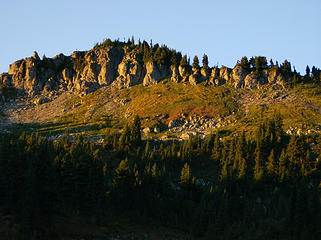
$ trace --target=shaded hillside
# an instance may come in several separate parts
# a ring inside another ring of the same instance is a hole
[[[141,141],[140,120],[137,116],[133,123],[124,127],[122,134],[107,132],[101,144],[96,144],[81,137],[74,139],[66,134],[56,142],[34,133],[30,135],[23,134],[18,137],[0,132],[0,217],[0,236],[9,239],[144,239],[148,240],[167,239],[214,239],[259,239],[319,239],[321,219],[320,185],[321,177],[321,138],[314,136],[287,136],[282,129],[282,120],[279,114],[275,114],[272,119],[265,120],[258,127],[254,138],[244,133],[232,137],[223,131],[209,136],[203,140],[198,137],[191,138],[184,142]]]

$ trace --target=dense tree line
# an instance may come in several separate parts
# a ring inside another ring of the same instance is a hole
[[[321,168],[320,159],[321,140],[303,136],[286,136],[282,129],[282,119],[276,114],[274,118],[263,122],[258,128],[255,138],[250,138],[244,132],[225,137],[220,131],[203,139],[197,136],[185,142],[164,142],[142,141],[140,133],[140,121],[137,116],[133,123],[125,126],[121,134],[106,133],[104,145],[97,145],[80,137],[72,142],[67,134],[55,142],[36,134],[22,135],[18,138],[2,134],[0,138],[0,214],[13,216],[19,227],[16,233],[27,237],[46,238],[56,217],[60,215],[78,215],[95,217],[97,224],[104,224],[103,215],[109,212],[132,214],[138,218],[154,218],[164,225],[182,229],[197,238],[212,239],[214,235],[219,239],[317,239],[320,234],[321,215],[320,192]],[[311,148],[313,141],[317,141],[317,145]]]
[[[305,83],[312,83],[321,84],[321,70],[313,66],[311,71],[309,66],[306,67],[306,74],[302,75],[297,72],[295,68],[292,70],[291,64],[288,60],[284,60],[284,62],[280,66],[277,60],[275,64],[271,58],[269,65],[266,58],[267,57],[260,56],[256,56],[249,59],[245,56],[241,60],[236,63],[241,66],[247,73],[253,72],[258,77],[262,76],[263,70],[276,70],[276,72],[281,74],[290,84]]]

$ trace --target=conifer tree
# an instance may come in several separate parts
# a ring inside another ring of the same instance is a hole
[[[238,177],[239,179],[243,179],[246,175],[247,165],[246,160],[243,158],[241,158],[239,162]]]
[[[180,178],[180,184],[183,186],[189,185],[191,181],[191,172],[190,167],[188,163],[185,163],[184,166],[181,171]]]
[[[120,147],[124,148],[124,147],[130,143],[131,131],[128,125],[129,124],[126,124],[124,129],[123,130],[122,134],[119,139],[119,143]]]
[[[140,119],[138,115],[136,115],[134,119],[133,126],[132,124],[131,131],[131,143],[136,146],[139,146],[141,143],[141,124]]]
[[[237,139],[235,154],[235,158],[233,166],[233,169],[237,171],[237,174],[238,178],[242,178],[244,177],[246,173],[247,163],[246,164],[247,156],[247,146],[244,131],[241,136]]]
[[[270,67],[272,68],[274,65],[274,63],[272,59],[270,59]]]
[[[146,159],[149,155],[150,149],[150,144],[148,140],[145,146],[144,156]]]
[[[155,177],[153,178],[157,177],[158,173],[157,175],[157,167],[156,163],[154,163],[151,169],[151,173],[152,177]]]
[[[224,161],[221,169],[220,176],[220,181],[222,182],[226,180],[227,180],[229,171],[228,162],[226,161]]]
[[[264,175],[264,169],[262,151],[262,147],[260,143],[258,143],[255,152],[255,158],[254,175],[254,179],[257,181],[259,181],[263,179]]]
[[[162,53],[161,48],[157,47],[157,48],[153,56],[153,61],[158,64],[161,64],[162,56],[161,57]]]
[[[175,49],[172,54],[171,59],[170,58],[171,65],[173,65],[177,67],[180,65],[180,62],[182,58],[182,54],[180,52],[176,52]]]
[[[209,68],[208,63],[208,57],[205,53],[203,56],[203,62],[202,60],[203,66],[204,69],[208,69]]]
[[[270,155],[269,155],[266,167],[267,172],[270,176],[275,175],[277,167],[277,163],[275,158],[274,149],[272,149]]]
[[[212,157],[217,160],[221,160],[222,156],[220,155],[222,155],[222,151],[223,147],[221,142],[220,139],[218,132],[215,136],[214,145],[212,151]]]
[[[181,60],[180,62],[180,66],[184,68],[187,68],[188,66],[187,57],[188,56],[184,55]]]
[[[193,59],[193,63],[192,67],[195,69],[199,69],[200,68],[199,64],[199,60],[197,56],[196,55]]]
[[[287,176],[287,167],[288,163],[287,162],[287,158],[285,150],[283,149],[280,156],[278,166],[278,175],[281,182],[285,180]]]
[[[250,63],[251,62],[249,62],[247,57],[245,56],[243,57],[242,58],[240,64],[244,70],[249,71],[250,71],[250,66],[251,68]]]
[[[126,158],[127,159],[120,161],[119,165],[115,171],[113,181],[113,186],[117,197],[117,201],[122,201],[126,203],[131,200],[126,196],[130,196],[131,192],[136,181],[135,180],[135,176],[130,169],[128,159]]]

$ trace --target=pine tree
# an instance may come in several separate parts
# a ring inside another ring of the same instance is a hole
[[[220,140],[219,134],[216,134],[214,142],[214,145],[212,151],[212,157],[217,160],[221,160],[222,150],[222,144]]]
[[[161,57],[162,58],[161,54],[162,54],[161,48],[157,47],[157,48],[153,56],[153,61],[158,64],[161,64],[161,59],[162,61]]]
[[[228,177],[228,169],[229,171],[228,166],[228,162],[226,161],[224,161],[221,169],[220,176],[220,180],[221,182],[226,180]]]
[[[126,158],[126,159],[121,161],[115,171],[113,179],[113,185],[115,193],[118,197],[117,196],[117,201],[121,201],[126,202],[131,200],[127,198],[129,197],[134,186],[136,181],[136,177],[130,169],[128,159]]]
[[[251,68],[250,63],[251,62],[249,62],[247,57],[245,56],[243,57],[242,58],[240,64],[244,70],[249,71],[250,71],[250,66]]]
[[[150,151],[150,144],[148,140],[145,146],[144,157],[147,158],[148,158]]]
[[[184,55],[181,60],[180,62],[180,66],[184,68],[187,68],[188,66],[187,57],[188,56]]]
[[[254,175],[254,179],[257,181],[259,181],[263,179],[264,175],[264,169],[262,151],[262,147],[260,143],[258,143],[256,149],[255,153],[256,157],[255,158]]]
[[[301,171],[302,165],[304,166],[306,162],[307,149],[307,145],[305,139],[305,137],[301,136],[292,135],[289,143],[287,149],[287,154],[289,162],[289,170],[292,177],[298,176],[299,175]]]
[[[281,182],[284,181],[287,176],[287,164],[288,166],[287,160],[288,162],[285,150],[283,149],[280,156],[278,166],[278,175]]]
[[[272,68],[274,65],[274,63],[272,59],[270,59],[270,67]]]
[[[180,64],[180,62],[182,58],[182,54],[180,52],[176,52],[175,49],[172,54],[171,59],[170,58],[171,65],[178,67]]]
[[[131,143],[136,146],[139,146],[141,143],[141,124],[140,119],[138,115],[136,115],[134,119],[133,126],[132,124],[131,131]]]
[[[188,163],[185,163],[184,166],[181,171],[180,179],[180,183],[182,186],[186,186],[190,184],[191,182],[191,172],[190,167]]]
[[[238,178],[242,178],[245,176],[247,167],[246,158],[247,160],[247,145],[244,132],[243,132],[241,136],[239,137],[237,141],[235,154],[235,158],[234,162],[233,167],[237,172],[237,176]]]
[[[287,78],[291,76],[292,71],[291,68],[291,64],[288,60],[284,60],[283,64],[280,67],[281,71],[283,75],[283,76]]]
[[[129,124],[126,124],[124,129],[123,130],[122,134],[119,139],[119,143],[120,147],[124,148],[124,147],[130,143],[131,131],[128,125]]]
[[[246,175],[247,165],[246,160],[243,158],[241,158],[239,162],[238,177],[239,179],[243,179]]]
[[[208,57],[205,53],[203,56],[203,62],[202,60],[203,66],[204,69],[208,69],[209,68],[208,63]]]
[[[310,69],[308,65],[306,67],[306,76],[309,77],[310,75]]]
[[[200,68],[199,64],[199,60],[197,56],[196,55],[193,59],[193,63],[192,67],[195,69],[199,69]]]
[[[275,175],[277,166],[276,160],[275,158],[274,149],[272,149],[270,155],[269,155],[266,167],[267,172],[270,176]]]

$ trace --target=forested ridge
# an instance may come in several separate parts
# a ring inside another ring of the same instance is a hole
[[[273,118],[265,120],[258,127],[254,138],[245,133],[231,134],[221,131],[216,132],[204,139],[197,136],[183,142],[142,141],[140,120],[137,115],[134,121],[125,126],[121,134],[106,133],[103,145],[95,144],[81,136],[72,142],[67,133],[59,140],[53,141],[36,133],[29,135],[23,134],[19,136],[1,133],[0,142],[0,209],[3,225],[0,230],[5,239],[61,239],[54,229],[55,219],[59,216],[82,216],[94,218],[97,225],[103,225],[107,214],[123,214],[134,217],[138,223],[144,219],[156,219],[159,224],[184,231],[193,239],[230,239],[319,239],[321,219],[320,187],[321,173],[321,138],[317,135],[309,136],[287,135],[283,132],[280,114],[275,113]]]

